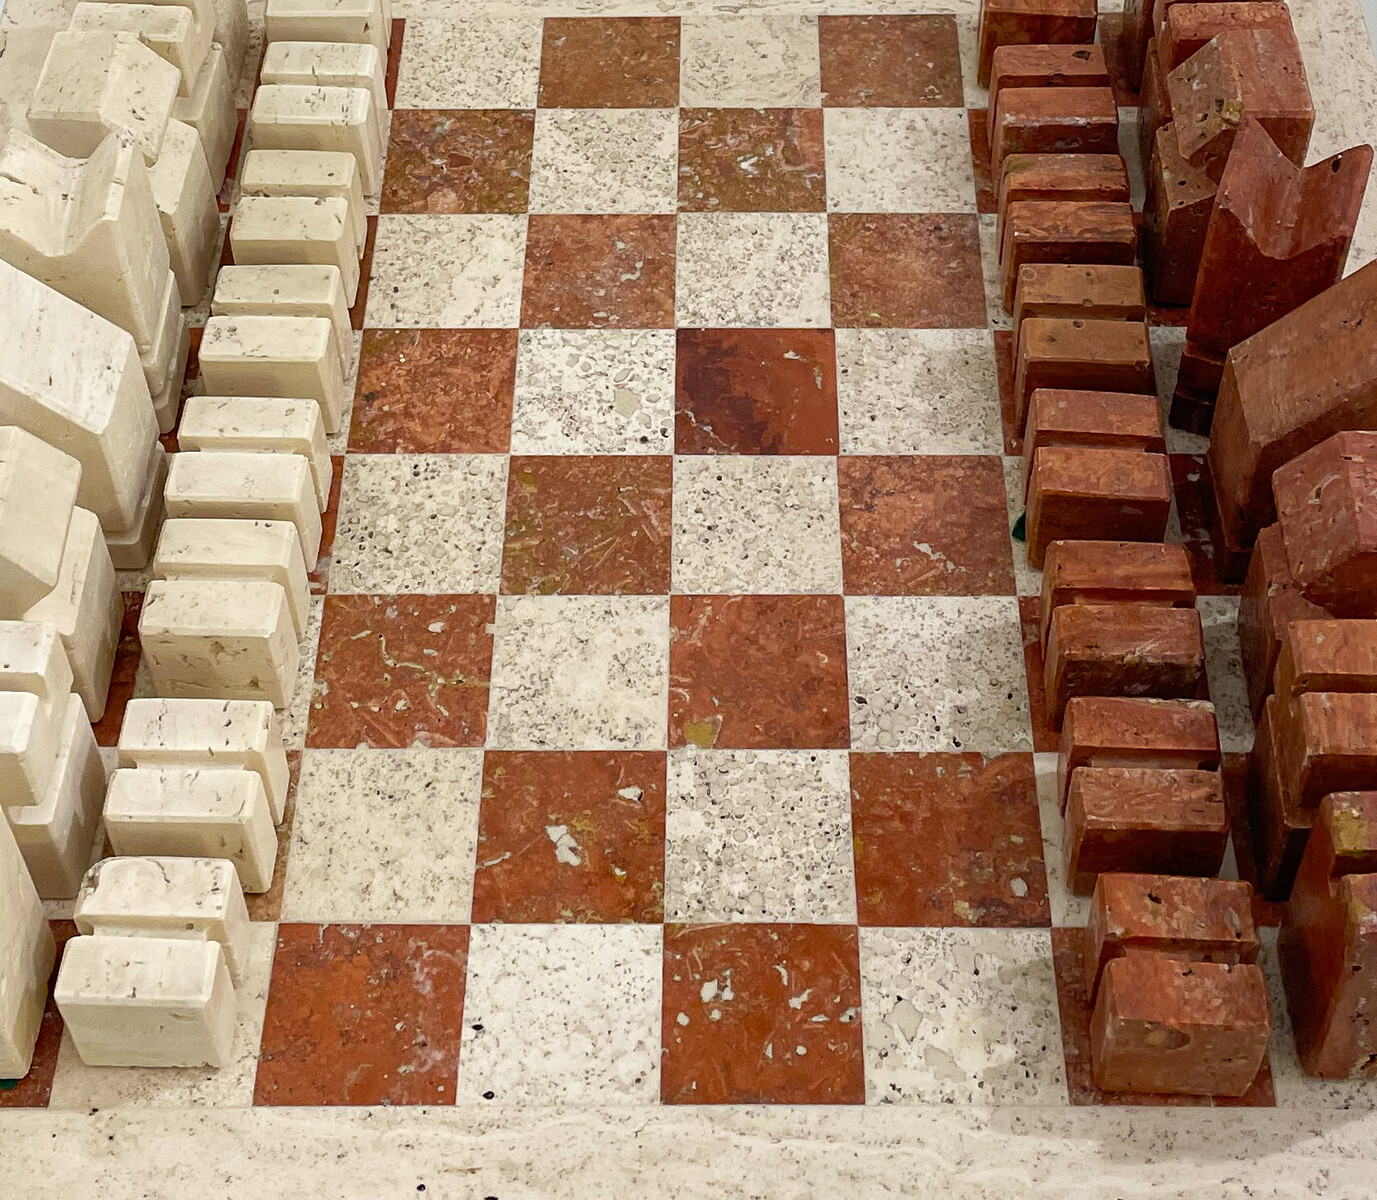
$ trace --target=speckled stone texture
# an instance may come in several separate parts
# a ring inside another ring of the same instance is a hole
[[[79,1069],[50,1010],[31,1078],[0,1092],[0,1104],[54,1108],[0,1119],[0,1136],[33,1198],[157,1191],[152,1161],[182,1193],[233,1196],[444,1192],[886,1194],[910,1189],[1081,1199],[1106,1187],[1229,1196],[1243,1188],[1363,1194],[1372,1105],[1359,1081],[1309,1081],[1281,1009],[1271,1054],[1284,1113],[1119,1114],[1089,1079],[1089,1000],[1066,1004],[1063,941],[1082,947],[1090,898],[1073,893],[1039,642],[1041,579],[1015,529],[1025,513],[1012,320],[1001,299],[998,216],[973,6],[946,15],[808,2],[727,13],[699,3],[635,10],[587,0],[563,8],[414,0],[394,29],[389,56],[391,152],[369,212],[346,410],[292,704],[281,716],[294,771],[271,889],[251,902],[259,975],[244,995],[235,1061],[215,1077]],[[1240,770],[1253,736],[1229,586],[1216,575],[1203,438],[1166,431],[1167,536],[1192,570],[1242,875],[1256,878]],[[1316,99],[1315,159],[1368,139],[1373,89],[1360,26],[1323,0],[1293,8]],[[1138,198],[1140,171],[1063,154],[1073,170],[1019,172],[1020,200]],[[125,572],[129,620],[100,737],[111,761],[124,703],[152,686],[135,637],[146,573]],[[1170,396],[1182,354],[1184,313],[1146,307],[1155,391]],[[1125,146],[1138,134],[1107,12],[1103,38]],[[1261,959],[1275,998],[1283,987],[1270,927]],[[1377,245],[1360,213],[1354,265]],[[1266,1068],[1244,1101],[1274,1101]],[[6,37],[34,6],[9,0]]]

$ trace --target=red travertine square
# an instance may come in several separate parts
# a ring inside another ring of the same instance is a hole
[[[1167,76],[1167,88],[1181,156],[1218,182],[1229,155],[1239,123],[1246,115],[1261,122],[1283,153],[1297,165],[1304,165],[1315,114],[1298,43],[1291,28],[1234,29],[1217,35]]]
[[[1321,803],[1281,929],[1279,947],[1283,978],[1301,1063],[1307,1073],[1326,1078],[1363,1077],[1377,1079],[1377,1025],[1370,1017],[1377,1005],[1377,856],[1377,792],[1332,794]]]
[[[1001,264],[1004,308],[1012,311],[1019,267],[1035,262],[1132,265],[1136,259],[1137,239],[1131,204],[1089,201],[1021,201],[1008,205],[1001,234]]]
[[[1102,873],[1096,881],[1085,931],[1087,990],[1093,1002],[1103,968],[1111,960],[1128,954],[1158,952],[1183,960],[1236,964],[1256,962],[1261,946],[1252,915],[1253,888],[1245,882],[1147,873]]]
[[[1030,318],[1024,319],[1019,328],[1014,390],[1015,422],[1021,428],[1026,422],[1031,393],[1041,388],[1101,391],[1156,395],[1155,372],[1146,323],[1075,318]]]
[[[993,178],[1000,174],[1005,157],[1014,153],[1068,153],[1113,154],[1118,153],[1118,112],[1112,88],[1105,87],[1005,87],[999,94],[991,129],[991,172]]]
[[[990,83],[994,51],[1000,46],[1031,44],[1067,44],[1082,45],[1094,42],[1097,13],[1096,0],[981,0],[978,38],[977,80],[983,87]]]
[[[1221,774],[1211,771],[1158,770],[1143,768],[1082,768],[1072,772],[1066,811],[1067,879],[1072,892],[1090,893],[1099,877],[1109,872],[1142,872],[1184,876],[1212,876],[1220,870],[1228,841],[1229,829]]]
[[[1023,453],[1025,494],[1035,451],[1044,446],[1085,446],[1165,453],[1166,447],[1157,395],[1047,388],[1039,388],[1031,394],[1025,428]],[[1024,272],[1036,269],[1025,266]]]
[[[1377,263],[1369,263],[1229,351],[1216,406],[1208,456],[1219,524],[1232,545],[1246,548],[1261,528],[1276,519],[1271,483],[1273,471],[1340,430],[1377,428]]]
[[[1343,431],[1332,436],[1276,470],[1272,483],[1284,546],[1292,577],[1305,596],[1339,617],[1377,617],[1377,432]]]
[[[1377,692],[1377,620],[1303,620],[1290,623],[1282,636],[1275,676],[1275,692],[1282,701],[1307,692]]]
[[[1281,778],[1285,796],[1298,806],[1312,810],[1328,792],[1377,789],[1377,693],[1310,692],[1288,698],[1277,695],[1274,720],[1276,738],[1281,752]]]
[[[1226,351],[1334,284],[1342,276],[1372,160],[1372,148],[1364,144],[1301,169],[1279,150],[1262,124],[1246,116],[1239,125],[1228,162],[1223,171],[1204,242],[1187,331],[1192,354],[1183,358],[1182,383],[1212,393],[1217,391]],[[1222,4],[1222,8],[1248,8],[1249,4]],[[1195,6],[1177,5],[1173,13]]]
[[[993,140],[995,113],[1000,92],[1010,88],[1066,87],[1109,87],[1111,82],[1102,46],[1095,44],[1079,45],[1069,44],[1015,45],[998,46],[993,55],[987,111],[988,136]]]
[[[1053,611],[1064,605],[1076,603],[1098,605],[1123,602],[1193,609],[1196,595],[1188,552],[1180,545],[1160,543],[1069,540],[1052,543],[1046,554],[1043,567],[1039,634],[1044,645]]]
[[[1013,322],[1016,357],[1019,331],[1023,320],[1029,318],[1077,318],[1097,320],[1142,321],[1146,315],[1146,300],[1141,269],[1130,265],[1052,263],[1028,263],[1020,267],[1016,277]]]
[[[1160,64],[1169,72],[1183,63],[1212,39],[1231,30],[1244,29],[1273,29],[1292,33],[1292,25],[1287,4],[1256,0],[1245,2],[1230,2],[1185,3],[1168,3],[1158,25],[1157,41]]]
[[[1278,697],[1268,695],[1262,711],[1248,765],[1247,802],[1259,890],[1269,899],[1284,901],[1289,894],[1310,832],[1313,811],[1299,806],[1287,792],[1282,769],[1282,747],[1279,739],[1278,720]]]
[[[1172,122],[1159,127],[1152,142],[1150,156],[1146,156],[1143,250],[1144,267],[1151,294],[1158,304],[1181,306],[1190,305],[1217,190],[1216,184],[1201,170],[1193,167],[1180,155]]]
[[[1172,495],[1170,467],[1166,456],[1133,451],[1081,447],[1049,446],[1035,453],[1027,498],[1026,538],[1030,563],[1040,569],[1049,544],[1059,540],[1111,540],[1161,542],[1166,530]]]
[[[1001,258],[1003,251],[1003,232],[1010,205],[1028,201],[1069,202],[1129,203],[1131,192],[1125,162],[1118,154],[1053,154],[1010,154],[1004,158],[1001,173],[995,177],[998,189],[997,208],[997,237]]]
[[[1248,1090],[1262,1065],[1272,1029],[1265,977],[1256,964],[1189,963],[1165,955],[1145,954],[1112,959],[1104,969],[1091,1023],[1091,1051],[1094,1082],[1107,1091],[1176,1093],[1192,1095],[1240,1096]]]
[[[1046,640],[1044,686],[1049,724],[1058,729],[1067,700],[1074,696],[1143,696],[1167,699],[1196,697],[1205,679],[1205,652],[1202,621],[1197,609],[1128,604],[1096,605],[1064,605],[1053,611]]]
[[[1080,767],[1137,767],[1162,769],[1215,770],[1220,766],[1220,746],[1214,705],[1206,701],[1099,697],[1076,697],[1068,703],[1063,721],[1058,768],[1058,794],[1064,810],[1070,774]]]
[[[1251,708],[1255,718],[1260,716],[1264,700],[1270,692],[1282,636],[1292,620],[1324,620],[1329,616],[1325,610],[1305,599],[1295,585],[1286,562],[1280,527],[1274,524],[1261,530],[1254,546],[1239,606],[1238,625],[1242,668],[1247,681]]]

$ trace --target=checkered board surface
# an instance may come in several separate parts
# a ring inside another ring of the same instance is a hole
[[[351,422],[342,436],[301,682],[286,720],[295,778],[273,891],[251,899],[255,939],[234,1062],[218,1072],[86,1069],[50,1011],[33,1074],[0,1103],[101,1109],[128,1103],[254,1105],[865,1103],[1057,1105],[1109,1102],[1090,1083],[1078,932],[1086,902],[1066,892],[1035,629],[1038,580],[1009,530],[1023,508],[1019,439],[1000,416],[1010,377],[1008,320],[998,306],[982,90],[974,86],[973,17],[905,16],[413,20],[395,25],[390,149],[355,319],[359,356]],[[1213,584],[1202,521],[1202,441],[1176,437],[1177,537],[1194,549],[1226,750],[1246,752],[1252,736],[1238,665],[1234,598]],[[130,616],[101,742],[113,746],[127,696],[148,692],[135,641],[139,580],[129,579]],[[1245,1103],[1301,1090],[1283,1021],[1276,1052]],[[1161,387],[1170,391],[1182,330],[1153,328]]]

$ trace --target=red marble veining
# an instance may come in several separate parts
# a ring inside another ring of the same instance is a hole
[[[987,324],[977,217],[973,214],[832,214],[829,218],[832,313],[838,327],[984,328]]]
[[[279,929],[255,1088],[255,1105],[429,1105],[453,1103],[460,1047],[469,937],[468,926],[283,924]]]
[[[843,602],[840,596],[798,596],[671,596],[669,744],[725,748],[846,748],[849,743],[848,696]]]
[[[671,328],[674,324],[674,304],[676,225],[673,215],[534,215],[529,218],[521,321],[522,327],[589,328]]]
[[[864,1072],[857,930],[845,926],[721,924],[704,926],[667,925],[665,931],[662,1024],[661,1099],[666,1103],[721,1103],[858,1104],[864,1101]]]
[[[482,746],[485,735],[495,601],[492,596],[388,596],[346,595],[326,597],[307,745],[314,747],[352,747],[364,745],[380,748]]]
[[[546,18],[544,24],[538,105],[543,108],[627,108],[674,107],[679,101],[679,19],[675,17]]]
[[[830,330],[682,329],[677,332],[675,447],[677,453],[776,454],[837,454],[838,418],[834,333]]]
[[[818,109],[773,108],[769,109],[683,109],[679,118],[679,206],[681,211],[706,212],[823,212],[826,206],[822,112]]]
[[[1003,468],[995,456],[933,456],[841,457],[838,464],[843,573],[847,594],[992,595],[1014,593]]]
[[[961,107],[964,102],[956,19],[949,15],[891,15],[883,16],[823,16],[819,18],[819,42],[824,105],[836,107]]]
[[[485,755],[472,918],[474,922],[660,922],[663,918],[666,755],[656,752],[489,752]],[[561,827],[576,846],[557,854],[556,827]]]
[[[351,453],[503,453],[509,446],[517,351],[516,329],[372,329],[364,331],[349,441]]]
[[[508,593],[563,594],[665,594],[670,586],[672,459],[667,456],[514,456],[510,462],[501,590]]]
[[[534,112],[517,110],[446,110],[396,109],[392,116],[381,202],[382,213],[523,213],[527,207],[534,128]]]
[[[852,754],[850,763],[851,803],[859,923],[876,926],[1034,926],[1050,924],[1035,778],[1031,755],[1009,754],[987,760],[978,754]]]

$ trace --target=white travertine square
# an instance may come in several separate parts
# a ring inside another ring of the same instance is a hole
[[[353,349],[353,334],[343,276],[335,265],[289,264],[254,266],[236,264],[223,266],[217,274],[210,313],[215,316],[243,316],[248,315],[314,317],[325,317],[331,321],[342,370],[347,376]]]
[[[232,317],[212,317],[205,326],[199,354],[202,380],[207,394],[223,396],[264,396],[313,399],[320,406],[326,431],[334,434],[341,426],[346,398],[346,387],[332,322],[328,318],[248,315]]]
[[[178,429],[179,447],[183,450],[220,450],[295,454],[306,458],[310,465],[319,509],[323,513],[328,505],[333,470],[319,405],[312,400],[291,398],[198,396],[187,400]]]
[[[237,872],[227,858],[143,857],[107,857],[89,868],[77,894],[73,918],[80,933],[119,936],[163,936],[214,941],[223,946],[232,981],[240,983],[247,961],[250,920]]]
[[[289,84],[315,86],[361,87],[371,90],[376,113],[381,114],[387,110],[385,82],[386,52],[371,43],[328,41],[272,41],[265,49],[260,72],[262,84]]]
[[[17,426],[0,426],[0,613],[20,614],[58,585],[61,562],[81,478],[80,462]]]
[[[28,692],[0,691],[0,791],[12,807],[28,807],[41,804],[48,795],[56,763],[61,729],[61,711]]]
[[[168,938],[129,938],[95,935],[74,937],[67,943],[55,985],[55,1000],[81,1060],[88,1066],[182,1067],[225,1064],[229,1058],[236,1014],[233,988],[221,944]]]
[[[165,274],[159,321],[153,330],[153,340],[146,346],[140,346],[140,359],[162,434],[171,431],[170,417],[175,416],[175,407],[168,413],[168,404],[179,399],[188,343],[186,321],[181,309],[182,299],[175,274],[170,268]],[[202,299],[199,293],[190,303]]]
[[[357,256],[362,256],[366,240],[367,218],[364,194],[357,160],[352,154],[334,151],[253,149],[246,155],[240,177],[241,195],[266,196],[299,196],[323,198],[342,197],[347,203],[355,238]]]
[[[293,629],[298,641],[304,636],[310,602],[309,581],[295,527],[290,522],[219,519],[176,519],[164,522],[153,564],[154,579],[259,579],[277,583],[286,591]]]
[[[120,769],[112,775],[104,806],[105,830],[116,855],[221,858],[233,863],[244,892],[261,894],[271,886],[277,851],[277,839],[261,778],[249,770],[196,768]]]
[[[0,320],[10,352],[0,355],[0,422],[17,425],[80,462],[80,484],[75,493],[76,502],[94,511],[108,534],[132,527],[144,496],[157,443],[157,424],[133,339],[128,333],[6,263],[0,263]],[[40,493],[47,504],[54,500],[50,486]]]
[[[301,456],[230,451],[201,451],[174,455],[165,491],[166,510],[168,518],[187,517],[218,518],[290,522],[296,529],[304,563],[313,569],[319,554],[322,532],[321,516],[316,504],[309,464]]]
[[[288,264],[311,264],[336,267],[341,273],[347,304],[354,304],[360,280],[359,248],[352,225],[347,200],[341,196],[242,195],[235,205],[228,233],[236,264],[247,266],[264,266]]]
[[[326,41],[371,43],[384,55],[390,41],[390,7],[387,0],[268,0],[265,19],[266,35],[269,43],[281,41]]]
[[[4,822],[0,822],[0,1078],[17,1079],[28,1073],[45,1006],[47,986],[55,956],[54,941],[40,900],[12,833]]]
[[[72,694],[62,708],[57,754],[47,793],[39,804],[6,808],[5,815],[40,896],[45,899],[66,899],[75,896],[87,867],[105,793],[106,775],[86,711],[79,696]]]
[[[206,286],[217,247],[220,227],[216,193],[199,135],[191,126],[176,120],[169,120],[158,161],[150,168],[150,179],[180,296],[188,304],[199,303]],[[114,4],[106,7],[118,8],[127,6]]]
[[[152,581],[147,590],[138,625],[143,659],[158,694],[174,697],[266,699],[281,709],[290,702],[301,657],[292,625],[285,589],[272,582],[244,580],[179,579]]]
[[[74,8],[68,28],[77,31],[113,31],[131,33],[163,59],[179,70],[181,77],[180,95],[188,95],[198,80],[200,69],[210,50],[214,26],[199,21],[194,11],[189,7],[151,3],[96,2],[82,0]]]
[[[131,132],[121,129],[108,133],[89,158],[69,158],[18,129],[11,130],[0,149],[0,258],[131,334],[141,350],[151,348],[166,317],[165,297],[170,259],[160,237],[161,228],[146,165],[139,145]]]
[[[372,195],[380,189],[384,135],[381,114],[375,107],[370,89],[297,85],[265,84],[257,88],[249,118],[249,138],[254,148],[340,151],[353,154],[358,161],[364,193]]]
[[[157,698],[137,698],[129,701],[119,735],[118,766],[235,766],[254,771],[261,776],[272,808],[274,823],[281,823],[285,809],[289,776],[280,720],[268,702]]]
[[[156,160],[181,80],[180,72],[129,32],[63,31],[54,36],[27,113],[32,134],[66,156],[80,158],[91,156],[109,131],[123,127],[133,134],[150,166]]]
[[[237,114],[234,103],[232,82],[224,48],[218,44],[213,44],[199,70],[194,87],[184,95],[179,95],[173,106],[171,119],[183,122],[195,129],[201,141],[213,187],[218,192],[223,183],[237,128]]]
[[[23,614],[26,621],[50,621],[57,629],[73,674],[73,687],[80,696],[90,721],[98,721],[104,713],[124,611],[124,604],[108,548],[95,515],[85,508],[74,508],[57,586]]]

